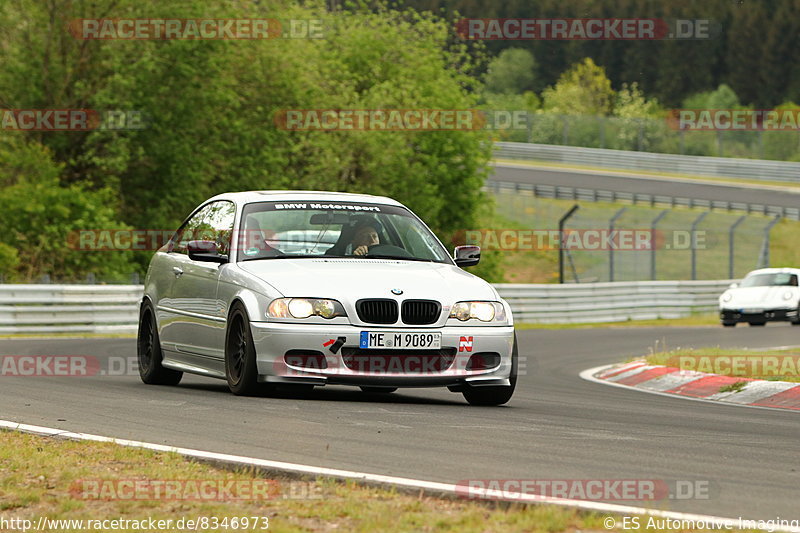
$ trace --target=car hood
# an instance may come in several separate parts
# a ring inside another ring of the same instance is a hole
[[[763,286],[759,287],[750,287],[730,289],[726,292],[732,295],[730,302],[724,302],[725,306],[738,307],[756,307],[766,305],[773,305],[778,304],[790,306],[795,299],[798,291],[798,287],[784,286]],[[782,297],[786,292],[791,292],[793,295],[792,299],[786,300]]]
[[[305,258],[301,259],[269,259],[238,263],[239,267],[269,284],[285,296],[292,297],[317,297],[337,299],[341,301],[352,301],[362,298],[393,298],[392,289],[403,290],[402,299],[435,299],[445,304],[467,299],[472,300],[499,300],[498,296],[493,287],[483,280],[464,271],[453,265],[437,263],[372,259]]]

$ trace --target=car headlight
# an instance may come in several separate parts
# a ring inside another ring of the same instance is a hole
[[[727,302],[731,301],[732,297],[732,295],[731,294],[726,292],[727,293],[724,293],[722,297],[722,301]]]
[[[785,293],[784,291],[783,298],[784,300],[788,300],[792,298],[793,297],[793,293],[790,291],[786,291]]]
[[[477,319],[484,322],[490,322],[495,321],[502,322],[506,320],[505,310],[502,304],[498,302],[473,301],[469,302],[459,302],[453,305],[449,318],[456,318],[460,321],[466,321],[472,319]]]
[[[338,301],[329,299],[299,298],[278,298],[269,304],[267,312],[267,316],[273,318],[287,318],[304,319],[313,316],[319,316],[323,318],[330,319],[339,316],[346,316],[343,306]]]

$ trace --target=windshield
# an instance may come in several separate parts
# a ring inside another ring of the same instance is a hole
[[[240,237],[241,261],[292,257],[383,258],[451,263],[448,253],[430,231],[407,209],[396,206],[348,202],[313,201],[309,202],[259,202],[246,205],[242,212]]]
[[[742,282],[740,286],[745,287],[776,286],[798,286],[798,280],[797,275],[786,273],[763,273],[746,277]]]

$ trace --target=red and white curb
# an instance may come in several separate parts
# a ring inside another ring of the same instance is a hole
[[[397,487],[406,489],[423,490],[449,496],[463,495],[463,487],[452,484],[336,469],[219,453],[109,437],[25,424],[11,421],[0,420],[0,429],[13,430],[45,436],[97,442],[108,442],[130,447],[170,453],[176,453],[188,458],[213,463],[238,466],[244,465],[259,468],[265,471],[280,472],[288,474],[321,476],[347,480],[355,480],[362,483]],[[584,500],[551,497],[523,492],[514,493],[509,491],[476,487],[470,489],[472,498],[509,501],[519,503],[556,505],[589,511],[612,513],[625,516],[642,515],[704,524],[698,529],[735,529],[743,517],[733,518],[699,514],[686,513]],[[800,533],[800,528],[792,524],[770,524],[764,521],[754,520],[755,529],[769,532]],[[611,516],[604,519],[605,529],[622,529]]]
[[[648,365],[643,359],[628,363],[607,365],[586,370],[580,374],[583,379],[611,385],[640,390],[644,392],[753,407],[800,411],[800,383],[760,380],[692,371],[658,365]],[[720,392],[721,388],[743,381],[747,383],[740,389],[735,391]]]

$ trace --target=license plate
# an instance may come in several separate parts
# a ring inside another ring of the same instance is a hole
[[[364,349],[375,348],[400,349],[437,349],[441,348],[441,333],[437,332],[407,332],[385,331],[362,331],[360,335],[360,348]]]
[[[747,314],[758,314],[763,312],[763,309],[759,308],[746,308],[741,310],[741,312]]]

